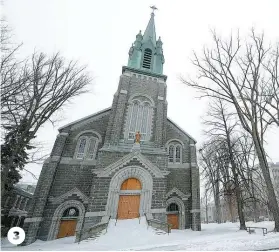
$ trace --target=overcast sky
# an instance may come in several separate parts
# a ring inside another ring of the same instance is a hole
[[[134,41],[139,30],[144,30],[149,20],[151,11],[149,6],[155,4],[158,9],[155,14],[156,35],[162,38],[165,59],[164,74],[168,76],[167,84],[168,88],[168,117],[173,120],[200,143],[203,141],[201,118],[206,110],[206,102],[196,99],[197,93],[182,84],[178,78],[180,74],[195,76],[195,71],[190,61],[193,51],[200,52],[205,44],[211,44],[210,29],[215,28],[218,33],[225,36],[239,28],[241,35],[247,35],[252,25],[259,32],[264,30],[267,38],[273,42],[279,39],[279,1],[233,0],[229,1],[221,0],[188,1],[130,0],[64,0],[4,0],[4,15],[13,30],[15,42],[23,42],[22,56],[30,55],[34,50],[46,52],[50,54],[59,51],[68,59],[77,59],[82,64],[86,64],[95,79],[91,87],[92,92],[75,99],[71,104],[62,111],[64,119],[54,128],[50,125],[46,125],[38,134],[37,140],[44,143],[46,149],[50,152],[53,144],[58,133],[57,129],[63,125],[111,106],[114,93],[117,88],[122,66],[127,64],[129,48]],[[279,129],[273,129],[268,133],[266,149],[273,162],[279,162]],[[40,166],[29,166],[33,173],[39,176],[41,168]],[[24,173],[23,181],[28,182],[33,180],[31,176]]]

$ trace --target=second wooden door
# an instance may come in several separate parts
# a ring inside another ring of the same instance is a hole
[[[172,225],[171,229],[178,229],[179,227],[179,218],[178,214],[168,214],[167,217],[168,223]]]
[[[73,236],[75,235],[75,231],[77,222],[77,220],[61,220],[59,231],[57,237],[57,238],[61,238],[69,236]]]

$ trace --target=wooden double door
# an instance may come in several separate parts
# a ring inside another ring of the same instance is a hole
[[[179,229],[179,218],[178,214],[169,214],[168,213],[167,218],[168,223],[172,225],[171,229]]]
[[[139,216],[140,197],[140,195],[120,195],[119,199],[118,210],[118,219],[129,219],[138,218]]]
[[[77,223],[77,220],[75,219],[71,219],[73,220],[61,220],[60,225],[59,231],[57,237],[57,238],[61,238],[70,236],[74,236],[75,234],[76,227]]]

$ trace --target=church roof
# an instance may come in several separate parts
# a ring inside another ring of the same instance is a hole
[[[197,141],[189,134],[175,123],[171,120],[172,119],[167,118],[168,121],[180,131],[186,135],[186,136],[190,138],[196,143]]]
[[[146,29],[143,36],[143,42],[147,42],[150,39],[152,42],[155,48],[156,46],[156,37],[155,26],[154,15],[155,17],[154,13],[151,13],[151,16]]]
[[[74,125],[80,123],[84,122],[88,120],[101,115],[110,111],[111,109],[111,107],[107,108],[91,115],[84,117],[78,120],[74,121],[73,122],[63,126],[58,129],[59,131],[59,132],[66,128]],[[189,134],[175,123],[169,118],[166,119],[176,128],[184,134],[191,139],[196,143],[197,141]]]
[[[63,126],[58,129],[59,132],[66,128],[74,125],[78,123],[80,123],[87,120],[87,119],[91,119],[98,116],[103,114],[111,110],[111,107],[104,109],[98,112],[82,118],[72,122]]]

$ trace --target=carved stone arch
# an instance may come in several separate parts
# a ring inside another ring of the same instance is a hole
[[[109,188],[108,201],[107,199],[106,211],[108,216],[111,216],[111,218],[116,218],[120,191],[121,186],[124,181],[129,178],[136,178],[141,182],[142,186],[140,201],[140,207],[139,212],[141,216],[145,213],[147,214],[151,212],[152,191],[153,187],[153,180],[152,176],[148,171],[141,167],[135,166],[131,166],[123,168],[119,171],[112,177]]]
[[[171,139],[167,141],[165,145],[166,149],[170,143],[173,142],[177,141],[178,142],[182,145],[183,148],[185,148],[185,146],[183,142],[184,141],[182,141],[179,139]]]
[[[183,202],[180,198],[176,197],[171,197],[173,198],[169,198],[166,202],[166,205],[167,207],[172,203],[178,204],[177,205],[179,209],[179,229],[185,229],[185,206]]]
[[[80,231],[81,230],[84,217],[85,213],[85,208],[83,204],[79,201],[73,200],[68,200],[70,201],[66,201],[58,206],[55,211],[52,218],[51,225],[49,231],[47,240],[52,240],[56,239],[59,229],[62,216],[64,212],[67,208],[74,207],[78,209],[79,213],[78,220],[77,218],[76,232]]]
[[[128,101],[128,103],[131,103],[134,98],[138,96],[141,96],[146,98],[150,100],[152,108],[153,107],[155,107],[155,103],[151,96],[150,96],[146,94],[138,93],[134,93],[136,94],[131,95]]]
[[[99,142],[102,142],[102,137],[97,131],[91,130],[85,130],[79,133],[79,134],[75,136],[74,140],[78,140],[80,136],[81,136],[86,133],[91,133],[97,135],[97,136],[99,140]]]

